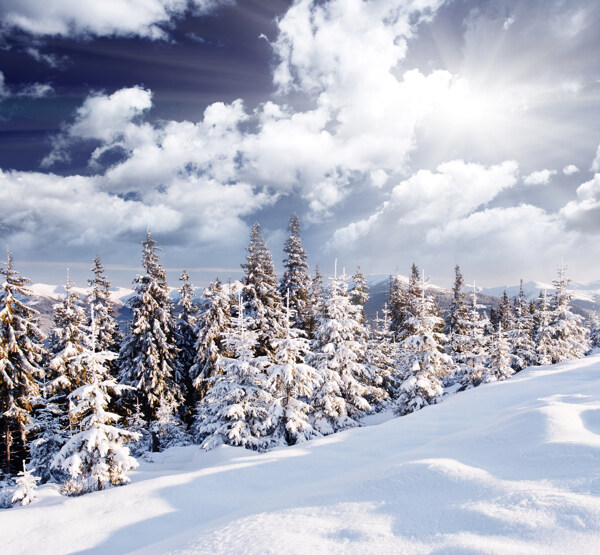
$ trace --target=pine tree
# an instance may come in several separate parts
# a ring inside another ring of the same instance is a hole
[[[523,280],[521,280],[519,296],[515,300],[514,312],[515,316],[513,329],[508,331],[508,336],[512,357],[511,363],[512,367],[515,371],[519,371],[531,365],[535,365],[537,357],[535,349],[535,344],[532,337],[533,321],[529,309],[529,305],[523,287]]]
[[[54,323],[50,343],[50,360],[48,364],[48,381],[46,388],[50,394],[59,396],[66,411],[66,397],[73,391],[88,381],[87,369],[81,366],[79,356],[84,350],[84,340],[87,318],[79,297],[73,290],[73,284],[67,269],[67,280],[65,288],[65,298],[60,302],[54,305]]]
[[[289,299],[286,308],[286,336],[276,341],[275,363],[268,368],[269,380],[269,386],[273,395],[273,403],[270,409],[270,418],[273,424],[272,441],[273,445],[291,445],[308,440],[319,435],[313,428],[310,421],[311,406],[305,401],[311,397],[313,391],[317,385],[317,371],[303,361],[309,350],[308,340],[303,335],[302,330],[292,327],[292,316]]]
[[[24,304],[23,299],[32,295],[26,286],[30,281],[23,277],[14,269],[12,254],[7,250],[7,261],[4,269],[0,271],[3,281],[0,285],[0,416],[2,453],[0,459],[3,468],[6,473],[14,473],[18,471],[26,457],[26,433],[32,408],[32,400],[40,394],[35,380],[43,375],[40,364],[45,353],[42,343],[45,337],[37,325],[38,312]]]
[[[195,359],[190,371],[190,375],[194,389],[196,402],[202,399],[206,394],[214,377],[223,371],[225,357],[229,356],[225,348],[225,335],[230,325],[231,319],[229,294],[223,289],[221,282],[217,278],[204,293],[206,301],[202,311],[198,318],[195,333],[197,339],[195,345]]]
[[[98,335],[96,348],[100,351],[110,351],[118,354],[122,338],[116,319],[114,308],[110,298],[110,291],[111,285],[104,273],[104,268],[99,256],[97,254],[91,269],[94,275],[94,279],[88,279],[88,284],[92,289],[86,300],[89,305],[93,307],[95,318],[94,325]],[[116,372],[116,368],[113,368],[114,364],[111,364],[111,371]]]
[[[550,329],[552,338],[551,343],[551,355],[553,363],[580,358],[584,356],[589,350],[589,341],[582,317],[571,312],[570,303],[572,297],[567,288],[570,281],[566,276],[566,266],[562,263],[558,268],[558,277],[552,282],[555,290],[550,306]]]
[[[545,289],[539,295],[536,313],[533,318],[533,336],[536,356],[535,361],[535,365],[547,365],[552,364],[552,331],[550,326],[551,316]]]
[[[361,339],[358,307],[350,302],[346,280],[346,275],[332,278],[325,297],[323,309],[312,345],[313,352],[308,362],[319,372],[320,385],[314,392],[311,404],[314,409],[314,427],[319,433],[326,435],[342,429],[358,425],[358,419],[372,408],[366,398],[370,393],[370,388],[367,384],[367,370],[362,358],[365,346]]]
[[[193,302],[194,288],[191,283],[190,285],[188,271],[184,269],[180,279],[182,285],[179,291],[180,297],[178,304],[180,311],[176,326],[177,347],[179,351],[175,374],[175,380],[185,395],[186,405],[190,412],[194,406],[195,397],[193,388],[191,367],[195,364],[196,352],[196,343],[197,339],[196,332],[198,310],[196,306]]]
[[[500,323],[498,329],[494,334],[490,347],[490,353],[488,362],[482,376],[482,383],[488,383],[507,379],[514,374],[514,370],[511,365],[510,345],[505,333],[502,328]]]
[[[300,220],[294,212],[289,219],[288,229],[290,236],[285,243],[284,250],[287,256],[284,262],[285,271],[279,289],[280,295],[283,300],[289,291],[290,307],[295,316],[295,324],[299,329],[307,331],[310,325],[310,301],[311,279],[308,273],[307,253],[302,249]]]
[[[247,247],[246,264],[241,264],[244,270],[243,287],[243,297],[245,308],[248,314],[252,318],[254,329],[258,334],[257,338],[258,342],[257,347],[259,356],[273,356],[275,347],[275,340],[284,336],[285,332],[285,320],[282,301],[270,253],[262,236],[260,225],[256,222],[251,231],[249,247]]]
[[[159,248],[148,230],[146,239],[142,244],[144,249],[142,263],[147,274],[137,277],[134,281],[137,285],[135,295],[130,302],[133,313],[133,320],[121,347],[119,359],[120,377],[121,383],[136,388],[145,418],[150,423],[155,420],[159,404],[163,400],[177,407],[182,401],[181,391],[174,378],[177,367],[177,353],[175,327],[165,272],[159,263],[157,252]]]
[[[92,324],[87,344],[83,352],[79,355],[80,363],[90,369],[90,382],[81,386],[70,394],[70,420],[79,427],[79,431],[71,437],[56,456],[53,465],[69,473],[70,480],[65,486],[65,493],[76,494],[100,490],[109,484],[122,485],[130,481],[126,474],[137,466],[136,460],[130,456],[129,450],[125,443],[137,439],[137,434],[112,425],[121,417],[107,410],[111,393],[119,395],[127,386],[118,385],[115,379],[110,377],[107,362],[116,358],[116,354],[108,351],[98,351],[96,345],[96,333],[92,308]]]
[[[270,444],[271,421],[269,409],[273,401],[269,391],[264,366],[268,364],[266,357],[255,357],[258,333],[252,327],[252,319],[245,316],[243,306],[240,299],[238,315],[232,319],[233,328],[225,334],[225,347],[234,354],[233,358],[227,360],[224,373],[215,376],[210,380],[214,383],[203,399],[199,402],[194,430],[196,438],[205,450],[209,450],[224,444],[243,447],[261,451],[267,449]]]
[[[436,330],[440,327],[443,321],[440,317],[435,315],[435,307],[432,297],[425,297],[425,281],[423,277],[419,287],[413,287],[412,292],[418,291],[419,296],[411,297],[411,304],[409,308],[409,316],[405,324],[406,335],[401,345],[400,357],[398,363],[404,378],[401,385],[395,411],[400,416],[420,409],[428,405],[437,403],[443,394],[442,382],[443,376],[452,369],[452,358],[443,352],[443,344],[446,339],[444,335]],[[413,274],[416,267],[413,264]]]

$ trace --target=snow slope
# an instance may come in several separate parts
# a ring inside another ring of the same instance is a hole
[[[597,553],[600,542],[600,354],[579,361],[526,370],[508,381],[486,385],[446,399],[443,403],[407,416],[261,455],[228,446],[206,453],[195,447],[176,448],[157,455],[155,463],[142,463],[130,485],[76,498],[59,497],[53,486],[43,486],[34,505],[0,512],[1,545],[4,553],[229,553]]]

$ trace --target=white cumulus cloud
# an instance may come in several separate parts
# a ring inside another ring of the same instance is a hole
[[[558,171],[554,170],[542,169],[544,170],[535,171],[524,177],[523,182],[527,185],[544,185],[549,183],[550,179],[554,174],[555,176]]]

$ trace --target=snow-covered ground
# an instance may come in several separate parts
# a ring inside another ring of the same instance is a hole
[[[579,361],[526,370],[508,381],[490,384],[448,398],[442,403],[402,418],[372,418],[370,426],[341,433],[303,445],[260,454],[226,446],[205,454],[197,446],[174,449],[155,455],[155,463],[142,462],[130,485],[75,498],[60,497],[53,486],[42,486],[35,504],[0,512],[1,548],[3,553],[191,553],[572,553],[598,553],[600,544],[600,354]]]

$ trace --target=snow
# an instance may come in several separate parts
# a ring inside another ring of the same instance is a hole
[[[53,485],[40,486],[33,504],[0,512],[3,551],[9,553],[225,553],[434,553],[595,553],[600,539],[600,353],[580,360],[525,370],[506,381],[492,383],[445,398],[443,402],[400,418],[373,420],[369,426],[261,454],[225,445],[207,453],[196,446],[173,448],[153,456],[153,462],[141,461],[130,485],[72,498],[61,497]]]
[[[600,301],[600,282],[596,281],[585,284],[577,283],[573,282],[568,285],[567,289],[571,294],[574,300],[596,303]],[[554,293],[555,287],[551,283],[547,283],[536,281],[530,281],[523,284],[523,289],[528,300],[537,300],[541,291],[546,290],[549,296]],[[501,297],[505,290],[511,299],[519,295],[520,285],[503,286],[488,288],[478,288],[478,290],[486,294],[494,296]],[[469,285],[466,289],[470,289]]]

